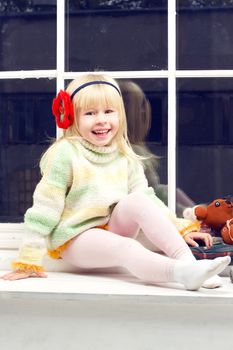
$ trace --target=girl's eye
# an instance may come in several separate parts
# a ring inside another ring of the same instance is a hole
[[[93,111],[88,111],[84,113],[86,114],[84,115],[91,116],[92,116],[96,113]]]
[[[105,115],[106,114],[114,113],[114,111],[110,109],[108,109],[105,111]]]

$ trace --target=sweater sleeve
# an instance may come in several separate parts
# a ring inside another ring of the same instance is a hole
[[[148,187],[148,182],[145,175],[143,167],[139,161],[133,160],[129,160],[128,180],[128,191],[129,193],[137,191],[142,191],[147,189]]]
[[[71,154],[69,145],[67,141],[60,141],[52,146],[51,146],[43,160],[41,168],[42,174],[42,178],[35,190],[33,197],[33,206],[26,211],[24,220],[26,233],[19,250],[19,255],[17,260],[13,262],[13,268],[19,270],[31,270],[35,272],[43,270],[42,265],[42,261],[46,251],[46,237],[50,235],[50,234],[59,222],[65,203],[66,194],[72,182],[72,166],[70,154]]]
[[[178,218],[175,213],[174,213],[157,197],[153,188],[148,186],[148,182],[144,173],[143,167],[139,162],[135,161],[136,162],[130,161],[129,172],[129,193],[136,191],[141,191],[149,197],[157,206],[161,208],[166,216],[176,227],[179,232],[183,236],[190,232],[194,231],[198,231],[200,228],[200,223],[197,221],[192,221],[188,219]]]

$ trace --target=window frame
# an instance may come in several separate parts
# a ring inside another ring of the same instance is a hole
[[[177,98],[176,81],[179,78],[228,78],[233,77],[233,70],[176,70],[176,0],[170,0],[167,5],[168,45],[168,69],[159,71],[155,70],[145,71],[115,71],[105,72],[114,78],[121,79],[138,79],[136,78],[159,79],[163,78],[168,80],[168,131],[167,162],[168,176],[167,180],[168,186],[168,205],[171,210],[175,212],[176,206],[176,170],[177,166],[176,157],[177,146],[176,141],[177,116],[176,109]],[[64,84],[65,80],[73,79],[86,72],[65,72],[65,0],[57,0],[57,12],[56,16],[57,20],[56,26],[57,30],[56,40],[57,46],[56,59],[57,57],[57,65],[56,70],[36,70],[4,71],[0,71],[0,79],[5,79],[52,78],[56,79],[56,90],[64,89]],[[0,233],[9,233],[9,237],[14,237],[15,234],[23,232],[23,225],[12,223],[0,223]],[[62,136],[62,130],[57,127],[57,137]]]

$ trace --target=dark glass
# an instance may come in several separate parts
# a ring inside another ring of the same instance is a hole
[[[68,15],[66,33],[67,31],[66,60],[66,70],[71,71],[82,71],[105,70],[111,71],[126,70],[156,70],[167,69],[167,1],[113,1],[68,1],[67,9]]]
[[[0,108],[1,112],[0,119],[0,151],[1,155],[0,160],[0,222],[19,222],[23,221],[23,216],[27,208],[31,206],[32,202],[32,195],[40,176],[38,164],[42,153],[46,150],[51,140],[56,134],[56,130],[53,116],[51,112],[51,103],[56,91],[56,84],[55,80],[39,79],[41,80],[26,79],[28,80],[0,80]]]
[[[156,189],[159,182],[163,183],[167,183],[167,79],[133,79],[131,80],[119,79],[118,82],[120,86],[125,106],[128,128],[128,134],[129,140],[138,155],[146,156],[155,155],[161,157],[157,159],[149,157],[145,162],[145,172],[150,186],[154,187]]]
[[[0,70],[25,70],[48,69],[56,69],[56,1],[45,1],[41,2],[27,1],[19,1],[13,0],[11,1],[1,1],[0,8],[0,43]]]
[[[177,69],[189,70],[190,69],[233,69],[233,34],[233,23],[232,19],[233,13],[233,2],[230,0],[219,1],[219,0],[206,1],[178,0],[177,5]]]
[[[216,198],[224,197],[232,194],[232,188],[233,168],[232,164],[233,154],[233,82],[232,78],[222,79],[179,79],[177,83],[178,91],[178,123],[177,127],[178,133],[178,186],[196,203],[204,203],[209,202]]]
[[[126,80],[122,79],[117,81],[120,86],[125,105],[127,119],[129,140],[136,153],[147,158],[144,161],[144,169],[148,182],[149,186],[153,187],[158,197],[166,204],[168,204],[167,169],[167,132],[168,128],[167,109],[167,79],[140,79]],[[177,214],[181,217],[185,207],[194,205],[193,201],[178,187],[176,192],[177,198]]]

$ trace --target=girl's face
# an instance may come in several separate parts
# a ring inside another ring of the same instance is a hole
[[[110,145],[113,139],[116,135],[118,131],[119,127],[119,117],[118,112],[115,108],[107,107],[101,105],[90,108],[85,110],[81,110],[78,116],[78,126],[79,132],[83,138],[92,144],[98,146],[105,146]]]

